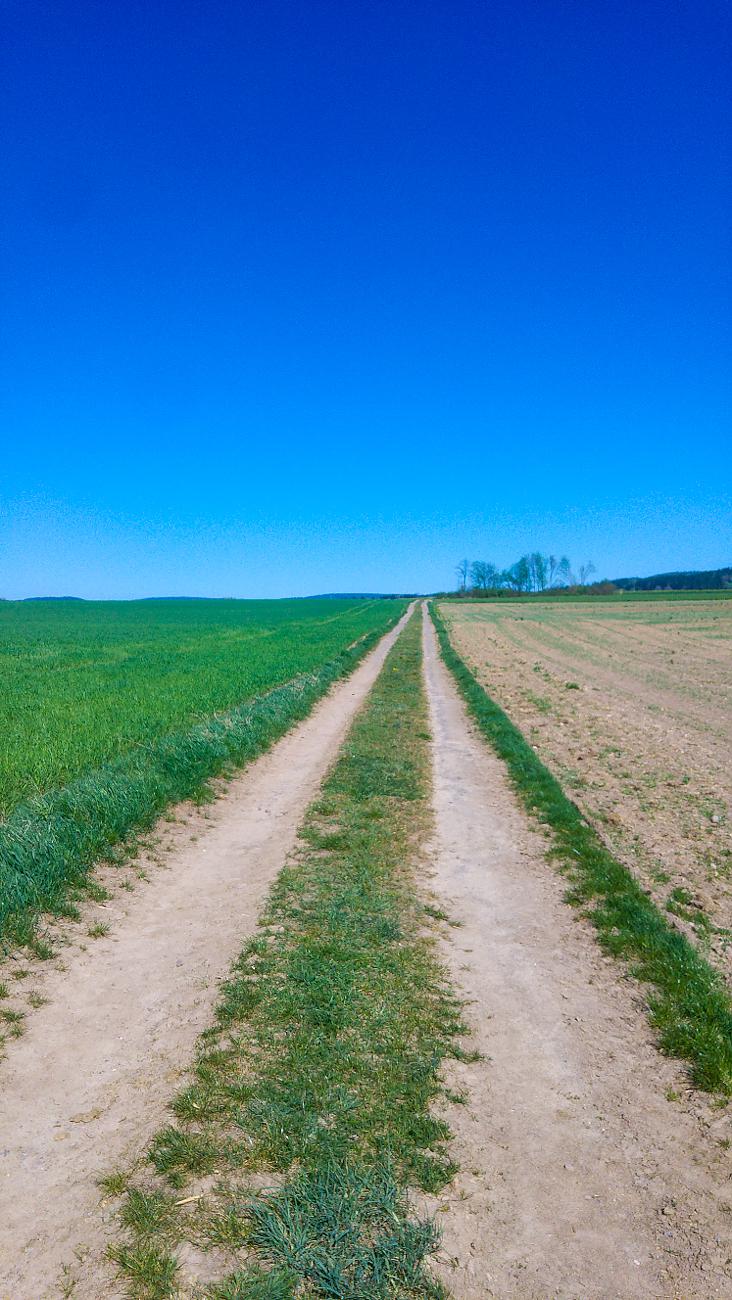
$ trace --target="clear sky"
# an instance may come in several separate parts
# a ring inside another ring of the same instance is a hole
[[[729,102],[730,12],[725,0],[198,0],[3,0],[2,401],[0,595],[63,594],[104,597],[180,594],[263,596],[346,590],[428,590],[447,586],[462,555],[508,564],[527,548],[566,552],[609,576],[732,563],[730,392]]]

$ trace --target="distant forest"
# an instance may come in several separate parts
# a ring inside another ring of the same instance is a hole
[[[619,589],[631,591],[664,590],[695,590],[732,589],[732,566],[713,570],[701,571],[678,571],[653,575],[643,578],[619,578],[613,580],[613,585]]]
[[[644,578],[636,577],[597,581],[592,579],[596,568],[589,560],[579,566],[575,572],[567,556],[545,555],[539,551],[526,554],[505,570],[490,562],[464,559],[455,567],[458,583],[457,593],[461,595],[498,595],[515,593],[526,594],[556,591],[582,591],[592,594],[610,594],[614,591],[713,590],[732,589],[732,567],[701,571],[681,571],[652,575]]]

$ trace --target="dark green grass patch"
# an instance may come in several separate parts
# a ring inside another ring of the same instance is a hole
[[[382,625],[313,670],[228,712],[210,718],[190,728],[140,745],[61,789],[49,792],[17,807],[0,826],[0,943],[32,943],[38,914],[44,911],[68,911],[71,893],[89,884],[88,869],[133,833],[149,828],[168,804],[199,795],[208,779],[250,761],[306,716],[334,681],[349,673],[384,632]],[[392,607],[389,623],[394,622],[402,610]]]
[[[131,1269],[153,1247],[167,1261],[172,1238],[229,1250],[230,1272],[201,1291],[212,1300],[260,1297],[340,1297],[344,1300],[439,1300],[445,1293],[424,1266],[438,1239],[433,1224],[411,1218],[404,1195],[409,1184],[435,1193],[455,1172],[446,1145],[448,1127],[433,1111],[433,1102],[446,1095],[439,1073],[443,1059],[461,1054],[457,1036],[464,1033],[459,1003],[447,984],[414,886],[413,863],[428,826],[428,764],[426,706],[421,679],[420,619],[414,618],[397,642],[322,791],[306,818],[299,849],[276,883],[258,929],[223,986],[215,1024],[203,1036],[192,1083],[173,1103],[177,1122],[160,1133],[150,1148],[151,1177],[142,1198],[126,1203],[127,1243],[114,1254],[133,1296],[149,1300],[167,1292],[142,1284]],[[182,1204],[175,1233],[167,1219],[171,1187]],[[203,1186],[206,1194],[193,1210],[186,1200]],[[257,1190],[252,1175],[273,1182],[270,1190]]]
[[[732,1003],[721,978],[687,939],[671,924],[626,868],[609,851],[514,724],[486,692],[452,646],[443,619],[433,605],[431,610],[443,657],[479,727],[507,766],[510,778],[523,804],[554,834],[552,853],[571,880],[570,901],[586,908],[605,949],[628,962],[631,974],[650,987],[649,1014],[664,1053],[689,1061],[692,1081],[698,1088],[732,1094]]]

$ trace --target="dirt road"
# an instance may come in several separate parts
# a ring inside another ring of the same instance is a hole
[[[298,825],[336,754],[352,718],[369,691],[404,619],[344,682],[337,685],[305,721],[235,779],[224,798],[215,803],[195,842],[183,838],[151,881],[104,911],[112,932],[47,977],[43,991],[49,1002],[30,1015],[26,1035],[9,1045],[8,1056],[0,1064],[0,1293],[1,1300],[36,1300],[61,1294],[57,1283],[65,1264],[75,1276],[81,1254],[98,1258],[105,1241],[104,1212],[99,1212],[98,1176],[137,1157],[165,1117],[165,1108],[192,1058],[197,1037],[209,1021],[218,983],[254,928],[265,894],[294,844]],[[115,1294],[111,1283],[88,1293],[95,1300]]]
[[[732,1157],[725,1147],[730,1119],[687,1091],[682,1068],[658,1055],[648,1030],[638,987],[623,980],[622,967],[600,955],[593,933],[562,900],[563,883],[545,860],[545,842],[515,803],[502,766],[474,731],[439,655],[430,623],[425,630],[425,668],[433,725],[435,824],[432,887],[460,928],[445,930],[444,953],[455,982],[469,1001],[466,1012],[482,1062],[454,1065],[452,1085],[466,1091],[466,1105],[449,1107],[460,1171],[455,1187],[431,1204],[445,1233],[438,1267],[457,1300],[718,1300],[732,1296]],[[108,1300],[121,1294],[101,1258],[112,1210],[100,1209],[96,1177],[142,1153],[193,1055],[197,1034],[210,1021],[217,982],[253,928],[267,889],[288,855],[302,818],[396,635],[392,633],[349,680],[337,687],[302,725],[238,777],[193,841],[181,837],[149,884],[110,906],[111,933],[50,975],[44,990],[51,1000],[30,1017],[28,1031],[0,1065],[0,1197],[0,1300],[41,1300],[66,1294],[77,1300]],[[64,1265],[78,1289],[60,1290]]]
[[[467,1105],[451,1108],[449,1119],[457,1134],[456,1155],[462,1167],[447,1213],[438,1214],[444,1230],[441,1273],[458,1300],[650,1300],[711,1300],[732,1295],[731,1155],[718,1143],[730,1124],[718,1111],[719,1134],[707,1128],[686,1100],[667,1100],[666,1091],[686,1092],[685,1078],[675,1063],[663,1060],[651,1042],[638,992],[622,979],[622,967],[601,955],[590,929],[562,899],[563,883],[544,858],[545,844],[515,803],[502,766],[471,727],[452,680],[438,656],[434,631],[428,624],[425,633],[426,674],[433,724],[436,827],[434,887],[445,911],[461,924],[444,943],[452,976],[470,1002],[466,1012],[484,1063],[455,1067],[455,1083],[468,1091]]]

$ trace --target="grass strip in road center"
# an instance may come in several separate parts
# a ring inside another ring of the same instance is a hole
[[[672,926],[629,871],[610,852],[515,725],[488,694],[454,648],[438,609],[430,607],[443,659],[479,727],[507,767],[511,781],[521,801],[553,834],[552,854],[572,882],[568,900],[586,908],[604,949],[629,961],[631,974],[654,989],[649,999],[649,1014],[664,1053],[689,1061],[692,1082],[701,1089],[732,1095],[732,1002],[720,976],[686,938]]]
[[[227,1300],[340,1297],[344,1300],[436,1300],[446,1294],[424,1265],[439,1239],[432,1223],[411,1217],[407,1204],[409,1186],[437,1192],[455,1173],[445,1145],[450,1132],[431,1106],[445,1091],[438,1073],[445,1057],[462,1057],[460,1005],[439,964],[428,912],[415,891],[414,868],[429,825],[427,712],[421,677],[421,616],[415,616],[397,642],[302,830],[300,848],[279,876],[259,926],[222,991],[215,1024],[202,1040],[193,1082],[173,1103],[177,1122],[158,1133],[149,1153],[152,1170],[126,1190],[120,1213],[128,1235],[111,1253],[135,1300],[191,1295]],[[200,1271],[209,1281],[187,1280],[178,1257],[192,1246],[210,1256]],[[106,1189],[121,1191],[113,1177]]]

